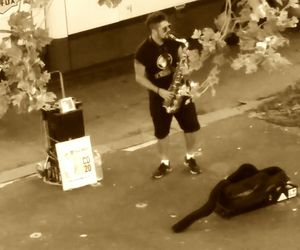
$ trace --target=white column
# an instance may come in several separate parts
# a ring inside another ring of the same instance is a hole
[[[49,5],[46,9],[45,11],[46,19],[46,27],[48,28],[50,37],[56,39],[68,37],[67,17],[66,15],[65,0],[52,0]]]

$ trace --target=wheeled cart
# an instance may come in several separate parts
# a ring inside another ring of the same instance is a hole
[[[63,80],[62,73],[58,71],[51,73],[58,73],[60,77],[60,83],[62,95],[62,99],[59,100],[55,103],[49,108],[44,108],[41,110],[42,114],[43,132],[45,135],[46,159],[44,164],[40,165],[37,170],[40,176],[43,177],[44,181],[54,183],[61,184],[61,178],[55,145],[56,143],[61,142],[67,141],[73,139],[85,136],[83,113],[82,108],[81,110],[82,103],[72,98],[71,100],[75,107],[73,110],[69,110],[66,112],[62,112],[62,108],[60,104],[60,100],[64,100],[65,96],[65,92]]]

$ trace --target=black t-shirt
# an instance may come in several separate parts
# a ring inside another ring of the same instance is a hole
[[[163,45],[159,45],[156,43],[150,38],[145,39],[138,48],[135,54],[135,59],[145,66],[146,74],[148,79],[156,86],[161,88],[168,89],[172,81],[174,70],[176,67],[178,59],[178,49],[181,44],[178,42],[171,40],[165,40]]]

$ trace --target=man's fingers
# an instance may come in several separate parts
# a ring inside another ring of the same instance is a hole
[[[168,101],[173,100],[171,99],[175,96],[173,92],[172,94],[171,91],[167,97],[167,98]]]

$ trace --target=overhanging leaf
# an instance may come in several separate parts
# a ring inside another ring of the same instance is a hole
[[[20,92],[16,94],[11,96],[12,103],[13,105],[19,107],[17,108],[21,108],[22,104],[27,97],[27,94],[24,92]]]
[[[289,6],[293,8],[297,8],[295,9],[299,8],[299,0],[289,0]]]
[[[8,96],[4,95],[0,95],[0,119],[2,118],[7,111],[9,107],[10,101]]]

